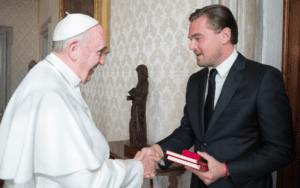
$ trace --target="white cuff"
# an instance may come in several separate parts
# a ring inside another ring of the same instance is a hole
[[[164,159],[165,158],[162,158],[159,164],[162,166],[165,166]]]

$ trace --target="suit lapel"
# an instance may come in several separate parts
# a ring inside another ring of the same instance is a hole
[[[213,114],[206,133],[205,136],[206,138],[209,133],[222,113],[232,97],[236,90],[243,77],[243,75],[239,72],[245,68],[246,59],[239,52],[239,54],[236,60],[232,66],[226,79],[224,84],[220,95]]]
[[[203,121],[204,113],[204,105],[205,99],[204,101],[205,91],[205,86],[208,69],[207,68],[202,70],[201,70],[194,79],[190,86],[191,89],[189,93],[189,97],[187,100],[187,104],[189,107],[189,113],[190,121],[193,122],[193,129],[195,130],[195,134],[198,138],[201,142],[202,141],[204,137],[203,127],[204,119]]]
[[[199,80],[199,86],[198,93],[199,91],[198,97],[199,103],[197,103],[198,105],[198,118],[199,126],[198,126],[200,129],[200,133],[202,140],[204,137],[204,114],[205,98],[205,94],[207,81],[208,73],[208,68],[206,68],[203,72],[202,76],[200,77],[203,79]]]

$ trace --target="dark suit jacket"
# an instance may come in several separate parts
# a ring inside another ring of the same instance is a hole
[[[203,69],[194,74],[190,77],[187,85],[186,100],[186,104],[184,108],[184,115],[181,121],[181,125],[169,136],[158,143],[164,151],[167,149],[179,153],[195,145],[195,151],[201,151],[206,152],[220,162],[226,162],[230,175],[227,179],[221,178],[207,187],[196,175],[192,174],[191,187],[194,188],[206,187],[211,188],[231,188],[235,187],[252,188],[272,188],[272,182],[271,172],[281,168],[294,160],[295,156],[294,139],[290,106],[281,72],[275,68],[252,61],[239,54],[230,71],[224,84],[206,133],[204,135],[204,115],[205,93],[208,72],[208,68]],[[164,170],[171,166],[171,161],[165,160],[166,166],[159,166]]]

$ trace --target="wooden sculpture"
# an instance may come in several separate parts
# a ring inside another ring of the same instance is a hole
[[[139,65],[136,69],[138,76],[138,82],[136,87],[131,89],[128,93],[131,95],[127,97],[127,100],[132,100],[131,115],[130,123],[129,124],[130,138],[130,142],[129,147],[137,149],[135,150],[139,150],[144,147],[147,147],[147,135],[146,114],[146,105],[148,90],[149,83],[148,80],[148,70],[146,66],[146,65],[141,64],[143,65]]]

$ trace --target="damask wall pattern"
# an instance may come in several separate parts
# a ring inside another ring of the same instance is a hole
[[[82,92],[90,107],[94,113],[93,115],[98,127],[106,136],[109,141],[124,139],[129,139],[128,125],[130,117],[130,112],[131,102],[126,101],[127,92],[137,84],[137,75],[135,69],[139,64],[143,64],[147,65],[149,72],[149,82],[150,82],[147,106],[148,140],[151,144],[173,132],[171,128],[178,126],[183,112],[184,99],[187,80],[190,75],[201,69],[196,65],[195,56],[189,49],[188,29],[189,25],[188,17],[195,9],[195,7],[201,7],[205,5],[211,4],[212,0],[202,1],[192,1],[178,0],[175,2],[171,0],[159,1],[161,0],[145,1],[130,0],[122,1],[112,0],[111,23],[111,53],[106,55],[106,61],[105,65],[97,68],[91,80],[87,85],[82,87]]]

